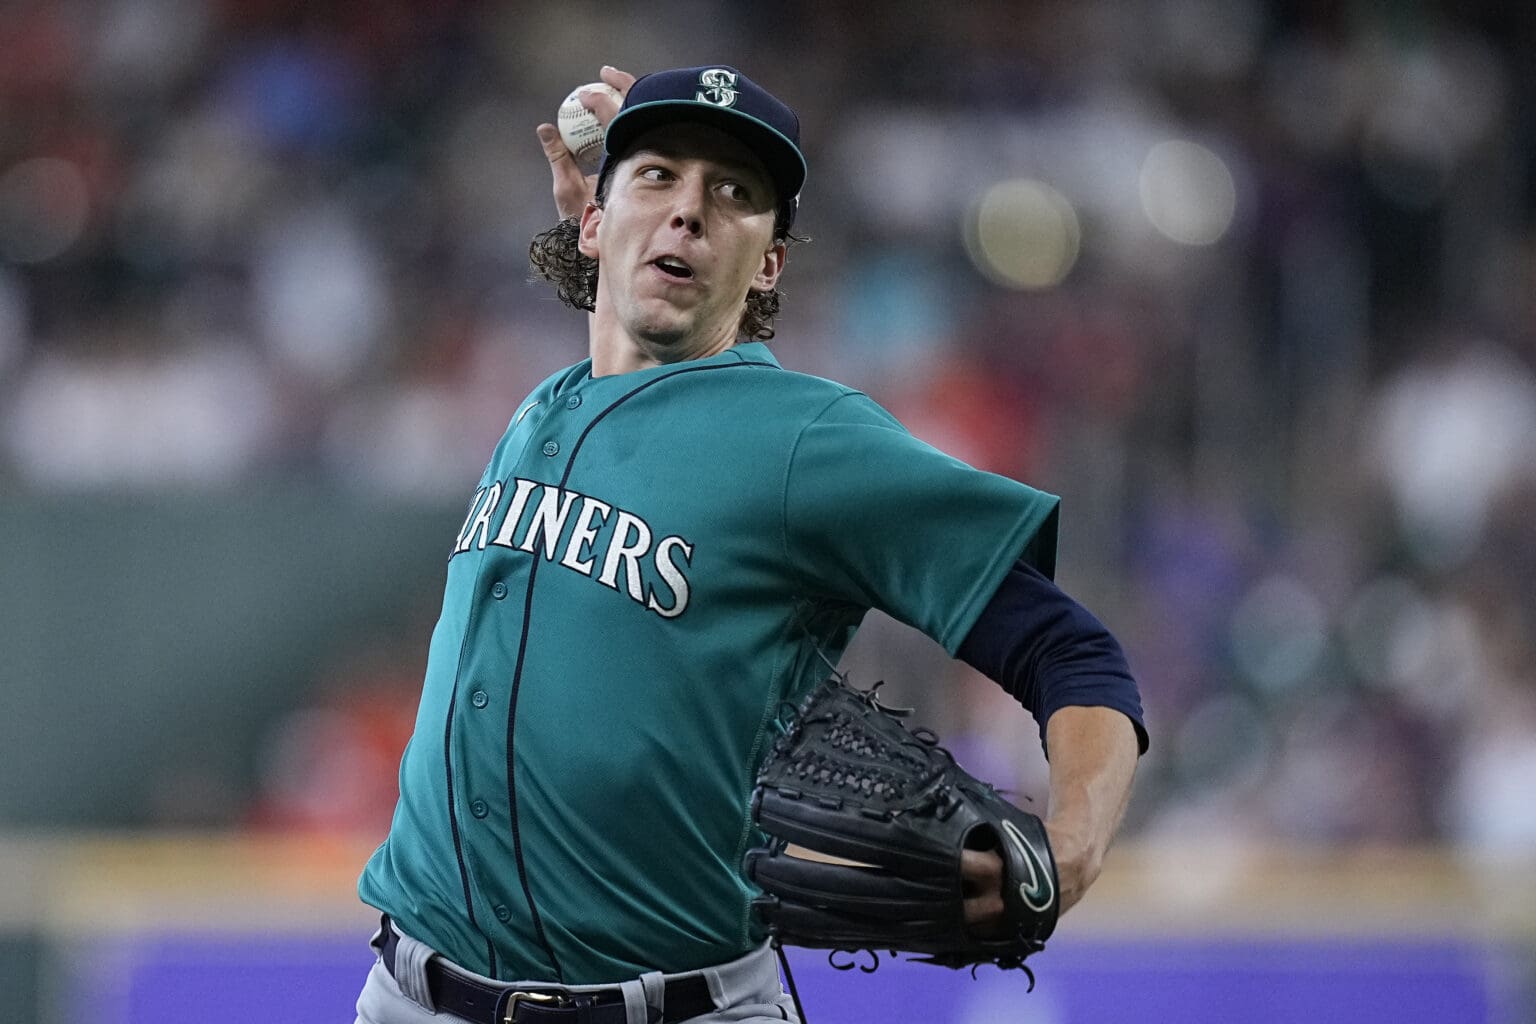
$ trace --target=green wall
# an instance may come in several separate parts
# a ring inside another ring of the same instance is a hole
[[[92,494],[0,499],[0,824],[33,826],[124,825],[188,817],[181,823],[214,824],[237,820],[251,785],[258,747],[273,719],[305,700],[335,663],[375,649],[424,653],[461,508],[383,501],[360,495],[289,488],[212,496],[107,496]]]

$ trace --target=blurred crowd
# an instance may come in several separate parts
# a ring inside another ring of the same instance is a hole
[[[1139,676],[1153,736],[1128,828],[1137,835],[1346,842],[1444,841],[1494,853],[1536,850],[1536,221],[1536,17],[1520,5],[1138,0],[725,4],[508,4],[407,0],[357,4],[264,0],[23,0],[0,8],[0,489],[42,493],[239,488],[309,478],[398,500],[466,498],[519,397],[553,370],[584,356],[585,322],[528,279],[527,241],[555,217],[534,126],[605,62],[633,71],[721,60],[737,64],[799,108],[811,167],[774,350],[783,364],[863,387],[939,448],[1064,496],[1060,579],[1121,635]],[[249,819],[260,824],[380,827],[393,802],[391,764],[410,729],[418,647],[316,681],[314,700],[275,729]],[[935,712],[959,746],[1021,789],[1043,792],[1029,718],[997,712],[1005,696],[901,630],[877,622],[853,659],[868,672],[943,676],[960,696]]]

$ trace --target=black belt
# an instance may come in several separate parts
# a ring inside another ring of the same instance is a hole
[[[425,967],[428,990],[435,1008],[479,1024],[627,1024],[623,992],[618,987],[587,992],[574,992],[556,987],[520,990],[477,981],[448,970],[439,957],[428,958]],[[714,1011],[715,1005],[704,975],[693,975],[665,982],[663,1024],[674,1024]],[[387,916],[383,920],[384,942],[379,956],[393,977],[399,937]]]

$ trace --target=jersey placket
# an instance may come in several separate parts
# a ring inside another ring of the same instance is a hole
[[[545,932],[542,919],[533,895],[522,847],[522,837],[519,827],[515,762],[515,734],[519,691],[522,680],[537,578],[544,560],[532,552],[524,594],[521,628],[513,671],[506,726],[506,788],[510,830],[518,874],[537,940],[549,959],[557,982],[564,979],[559,959]],[[533,444],[527,450],[537,450],[550,464],[538,475],[543,479],[557,475],[562,485],[569,474],[570,462],[576,450],[575,440],[585,425],[579,411],[584,401],[578,385],[566,394],[557,396],[539,424]]]
[[[465,647],[479,654],[467,675],[468,707],[458,710],[460,744],[457,759],[466,781],[470,781],[468,750],[492,749],[494,724],[484,716],[498,706],[489,692],[497,680],[507,680],[508,692],[504,735],[500,739],[505,753],[504,776],[497,781],[485,776],[484,762],[458,804],[467,831],[503,828],[510,837],[521,892],[511,892],[486,881],[506,875],[486,868],[500,843],[488,835],[482,847],[489,853],[476,854],[482,844],[470,840],[470,870],[481,898],[495,920],[506,926],[514,920],[513,901],[520,899],[526,904],[534,936],[558,980],[562,974],[559,960],[546,935],[528,875],[519,827],[517,781],[514,764],[517,700],[538,576],[544,559],[535,551],[505,550],[495,544],[486,547],[474,586],[474,617],[465,636]],[[585,401],[576,387],[519,411],[517,424],[528,432],[514,459],[494,466],[494,475],[511,491],[520,481],[537,480],[550,487],[568,473],[568,460],[586,418],[579,413]],[[501,522],[493,524],[510,548],[522,510],[514,494]],[[516,636],[502,635],[497,643],[486,634],[503,624],[516,623]],[[499,976],[491,952],[492,976]]]

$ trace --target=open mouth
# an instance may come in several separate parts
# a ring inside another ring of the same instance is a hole
[[[694,276],[692,269],[684,261],[672,256],[663,256],[653,261],[653,265],[668,275],[679,280],[691,280]]]

